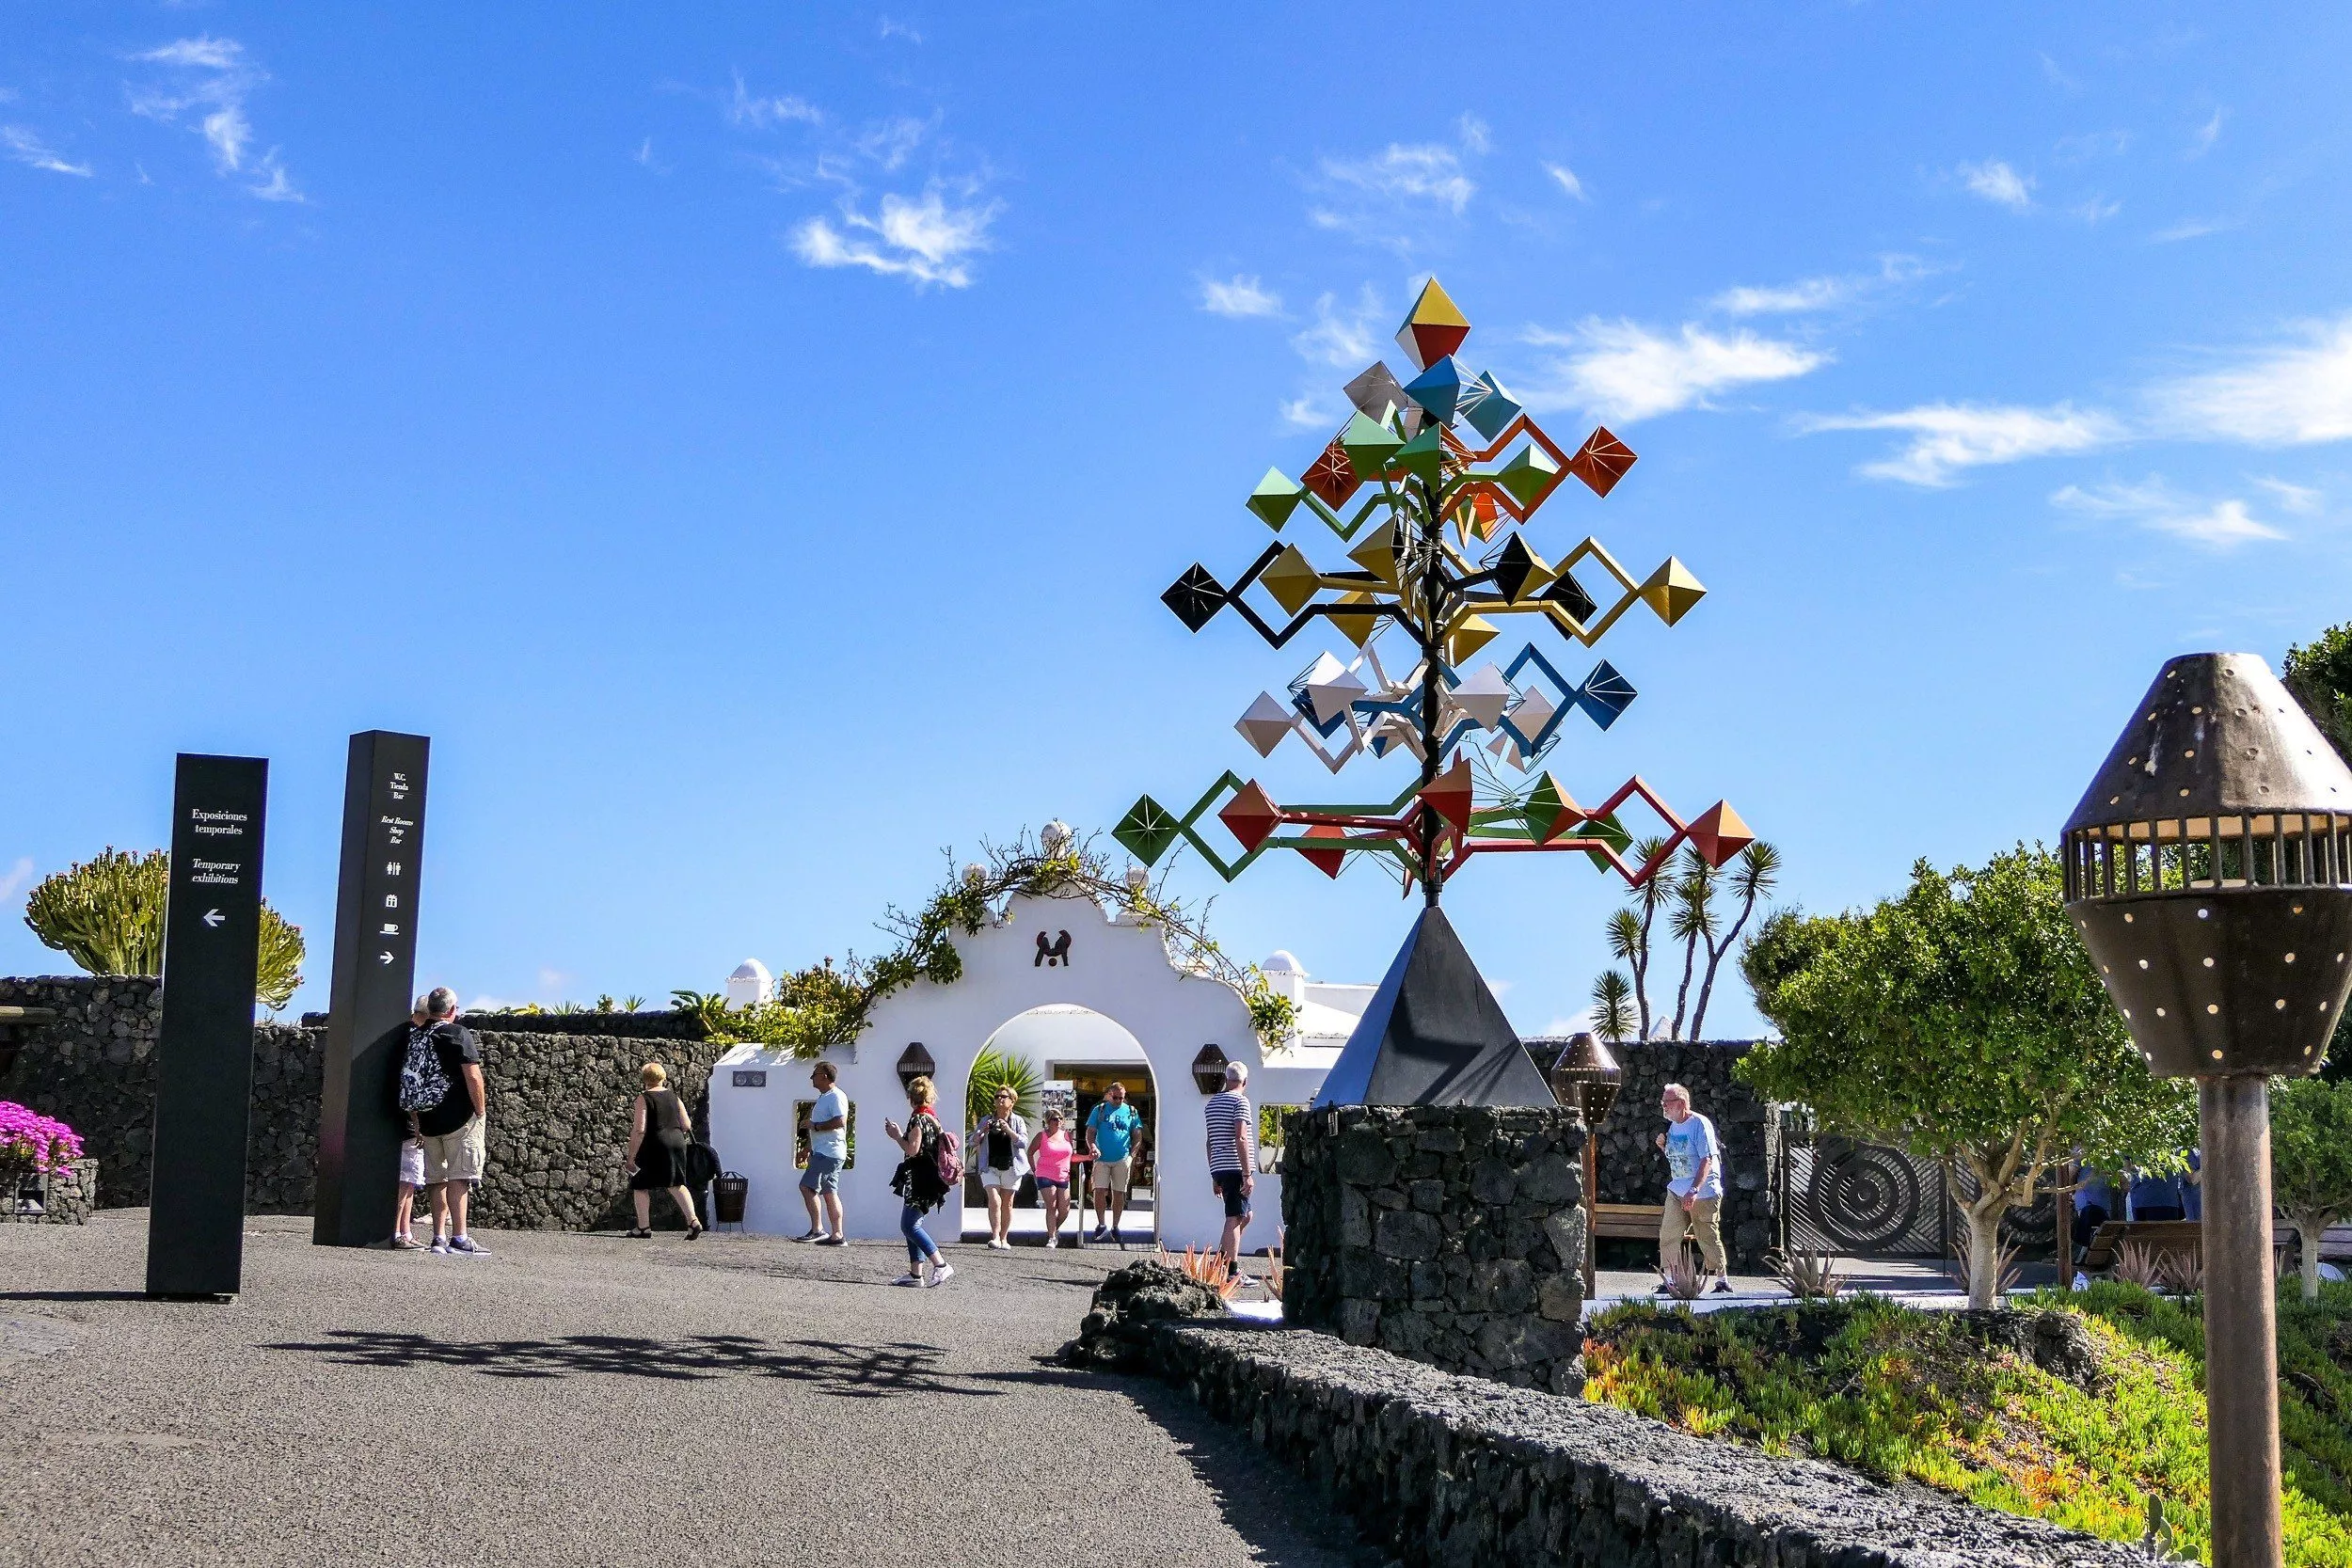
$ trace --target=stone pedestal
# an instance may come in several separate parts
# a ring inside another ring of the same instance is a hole
[[[1468,1106],[1342,1107],[1298,1112],[1290,1120],[1284,1155],[1285,1317],[1289,1322],[1458,1372],[1565,1394],[1581,1386],[1571,1363],[1581,1351],[1581,1267],[1585,1235],[1580,1176],[1585,1129],[1569,1109]]]
[[[86,1224],[96,1202],[97,1162],[87,1158],[63,1164],[43,1174],[10,1166],[0,1167],[0,1223]]]

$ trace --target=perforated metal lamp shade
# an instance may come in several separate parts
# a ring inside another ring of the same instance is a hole
[[[1196,1085],[1203,1095],[1214,1095],[1223,1089],[1228,1059],[1218,1045],[1210,1044],[1203,1046],[1192,1064],[1190,1070]]]
[[[2352,773],[2258,655],[2194,654],[2170,660],[2156,678],[2066,825],[2062,840],[2066,902],[2134,1038],[2155,1071],[2168,1076],[2301,1075],[2316,1069],[2352,982]]]
[[[931,1075],[936,1069],[935,1060],[921,1042],[912,1042],[898,1059],[896,1069],[903,1085],[909,1085],[915,1077]]]
[[[1588,1128],[1597,1128],[1613,1104],[1622,1080],[1622,1069],[1604,1044],[1590,1032],[1581,1032],[1571,1037],[1549,1069],[1549,1079],[1556,1096],[1563,1104],[1574,1104],[1581,1110]]]

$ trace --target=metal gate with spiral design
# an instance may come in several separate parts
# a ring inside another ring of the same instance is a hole
[[[1785,1125],[1780,1136],[1776,1169],[1787,1251],[1819,1251],[1863,1258],[1942,1258],[1953,1256],[1963,1231],[1956,1206],[1975,1191],[1964,1175],[1955,1186],[1947,1182],[1940,1168],[1891,1148],[1829,1136],[1809,1137]],[[2024,1259],[2049,1258],[2056,1241],[2055,1202],[2045,1192],[2030,1209],[2012,1211],[2002,1224],[2003,1243]]]

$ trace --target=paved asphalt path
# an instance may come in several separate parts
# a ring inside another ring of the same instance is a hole
[[[472,1259],[311,1247],[305,1218],[248,1219],[243,1295],[227,1304],[171,1304],[140,1297],[147,1211],[119,1209],[83,1227],[0,1225],[0,1565],[637,1564],[1039,1568],[1041,1564],[1361,1568],[1366,1557],[1314,1495],[1164,1386],[1056,1369],[1046,1358],[1074,1329],[1092,1286],[1120,1254],[949,1248],[959,1275],[934,1291],[889,1288],[904,1259],[895,1243],[820,1250],[771,1240],[484,1232],[494,1257]]]

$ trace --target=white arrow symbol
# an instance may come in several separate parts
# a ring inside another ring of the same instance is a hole
[[[204,924],[209,927],[216,927],[222,924],[226,918],[216,908],[208,911],[201,918]]]
[[[394,955],[387,950],[379,953],[379,962],[388,965],[394,961]]]

